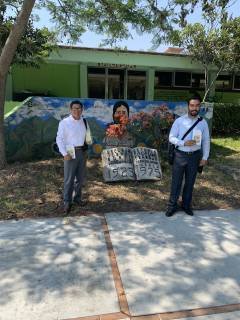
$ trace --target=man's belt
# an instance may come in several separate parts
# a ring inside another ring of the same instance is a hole
[[[74,146],[75,150],[79,150],[83,149],[83,146],[75,146],[75,148]]]
[[[177,152],[187,155],[191,155],[197,153],[198,153],[202,150],[200,149],[194,151],[191,151],[187,152],[189,151],[184,151],[177,149],[176,150]]]

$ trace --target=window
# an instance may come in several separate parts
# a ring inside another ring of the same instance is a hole
[[[187,72],[175,72],[175,78],[174,85],[177,87],[191,87],[191,73]]]
[[[105,78],[106,80],[105,69],[103,68],[88,68],[88,97],[91,98],[98,98],[105,99]]]
[[[127,99],[134,100],[143,100],[145,99],[146,81],[146,72],[140,71],[128,71],[127,82]]]
[[[123,99],[124,97],[124,70],[122,69],[108,69],[108,99]]]
[[[238,90],[240,90],[240,73],[239,75],[235,75],[234,78],[233,85],[233,89]]]
[[[231,83],[231,75],[219,75],[216,80],[215,87],[217,89],[224,90],[228,89],[230,90],[232,86]]]
[[[172,85],[172,72],[167,72],[163,71],[159,72],[155,72],[155,86],[154,84],[155,89],[163,87],[171,87]]]
[[[195,88],[204,88],[205,86],[205,76],[204,74],[192,73],[192,87]]]

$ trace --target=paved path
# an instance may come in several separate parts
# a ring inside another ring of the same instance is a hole
[[[0,223],[0,320],[29,320],[42,319],[47,320],[71,318],[96,314],[119,312],[118,300],[114,285],[107,251],[99,217],[92,217],[70,218],[72,219],[21,220],[17,222],[8,221]]]
[[[164,214],[155,212],[121,213],[111,213],[104,215],[91,215],[72,218],[37,219],[0,222],[0,320],[51,320],[64,319],[115,320],[119,319],[156,320],[180,319],[185,320],[240,320],[240,210],[230,211],[200,211],[193,217],[179,213],[171,218],[166,218]]]

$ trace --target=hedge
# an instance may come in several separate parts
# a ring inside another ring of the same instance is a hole
[[[240,105],[232,104],[214,103],[213,115],[213,119],[212,130],[214,134],[236,134],[240,133]]]

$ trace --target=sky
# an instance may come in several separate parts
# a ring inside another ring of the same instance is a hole
[[[119,47],[120,45],[123,49],[125,46],[128,50],[147,51],[151,50],[152,45],[151,42],[151,35],[147,34],[139,35],[135,33],[137,32],[132,32],[133,38],[119,42]],[[89,31],[83,34],[81,38],[81,42],[76,43],[76,46],[85,47],[97,48],[100,44],[104,37]],[[49,29],[54,28],[54,24],[50,20],[50,16],[46,10],[42,10],[38,12],[40,19],[36,25],[39,27],[47,26]],[[235,17],[240,16],[240,0],[232,0],[232,5],[229,9],[229,12]],[[196,8],[193,15],[188,20],[193,23],[196,22],[201,22],[201,14],[200,9]],[[153,51],[162,52],[169,46],[165,45],[162,45]]]

